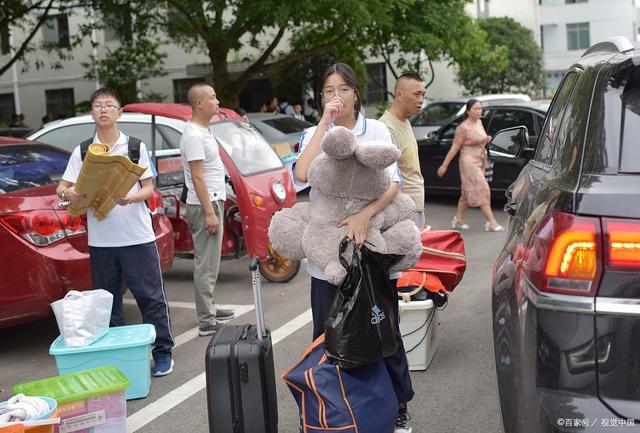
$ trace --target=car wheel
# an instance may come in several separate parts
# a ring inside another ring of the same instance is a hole
[[[273,282],[282,283],[288,282],[296,276],[300,268],[300,260],[291,260],[280,254],[270,246],[268,256],[260,261],[260,271],[266,280]]]

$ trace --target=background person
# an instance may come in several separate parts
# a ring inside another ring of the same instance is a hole
[[[465,230],[470,227],[463,222],[464,214],[468,207],[480,207],[487,220],[484,230],[497,232],[505,230],[502,226],[498,224],[493,214],[490,203],[490,189],[485,177],[485,172],[488,162],[486,146],[492,139],[485,131],[481,121],[482,109],[481,103],[475,99],[470,99],[467,103],[463,121],[456,129],[452,145],[442,164],[437,170],[437,174],[440,178],[445,174],[452,159],[460,150],[459,165],[461,184],[461,194],[457,207],[456,214],[452,219],[452,228]]]
[[[209,127],[210,118],[219,112],[219,102],[213,87],[204,83],[196,83],[189,88],[187,96],[193,112],[192,118],[187,124],[181,138],[180,145],[181,156],[184,170],[185,184],[188,190],[187,201],[187,216],[195,250],[194,265],[194,287],[196,308],[199,324],[199,336],[213,335],[222,325],[218,322],[231,319],[234,315],[232,311],[215,307],[214,291],[219,271],[223,233],[223,209],[226,196],[224,167],[219,154],[218,144]]]
[[[425,227],[425,203],[424,180],[421,173],[417,142],[408,118],[421,110],[426,95],[425,84],[421,77],[415,74],[403,74],[398,78],[394,91],[394,99],[392,104],[379,120],[387,126],[394,142],[401,151],[401,157],[398,162],[399,167],[403,181],[403,191],[413,199],[416,205],[416,225],[421,229]]]
[[[143,322],[154,325],[156,333],[153,352],[154,366],[152,372],[154,376],[163,376],[171,373],[173,369],[172,349],[174,344],[168,307],[160,265],[160,261],[150,214],[145,202],[153,193],[152,171],[146,146],[140,142],[140,157],[138,164],[146,169],[139,180],[124,197],[118,196],[113,197],[117,205],[101,220],[96,219],[92,208],[87,209],[87,228],[91,271],[94,288],[108,290],[114,297],[111,318],[111,327],[124,325],[122,293],[124,279],[141,311]],[[102,88],[95,91],[90,97],[91,115],[95,122],[94,142],[109,145],[108,154],[128,156],[128,137],[118,129],[117,122],[122,113],[119,97],[112,89]],[[56,192],[61,199],[73,202],[80,200],[85,196],[75,192],[75,185],[83,163],[79,145],[74,149]]]
[[[323,107],[322,117],[317,127],[311,127],[302,135],[299,155],[295,165],[294,172],[297,181],[307,183],[309,165],[321,153],[320,142],[328,130],[335,126],[343,126],[353,131],[359,143],[377,140],[392,141],[389,132],[384,124],[376,120],[364,118],[360,113],[362,102],[359,81],[354,71],[347,64],[339,63],[331,66],[324,73],[319,94],[319,106]],[[400,404],[395,433],[411,433],[411,429],[406,404],[414,395],[408,368],[408,363],[401,336],[397,325],[396,338],[399,347],[395,355],[384,359]],[[362,245],[366,239],[370,219],[385,208],[393,199],[400,189],[399,184],[401,180],[398,174],[397,164],[394,164],[386,169],[391,182],[387,192],[381,197],[370,203],[359,212],[342,221],[339,226],[349,226],[348,236],[356,241],[356,245]],[[314,340],[324,332],[324,325],[337,291],[338,287],[327,282],[323,273],[318,265],[309,260],[307,268],[311,276],[311,302],[313,322],[313,336]],[[398,272],[390,275],[390,290],[396,293]],[[311,201],[317,199],[317,194],[312,188],[308,195]],[[396,302],[396,316],[399,320]]]
[[[267,105],[267,112],[274,114],[278,114],[280,111],[279,103],[278,102],[278,98],[275,96],[268,100]]]
[[[305,119],[312,123],[317,124],[320,119],[319,111],[316,108],[316,104],[313,98],[308,98],[305,104],[304,111]]]
[[[302,105],[298,102],[296,102],[293,106],[293,110],[292,117],[299,120],[305,120],[305,116],[302,112]]]

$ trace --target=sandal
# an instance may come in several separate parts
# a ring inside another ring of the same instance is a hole
[[[485,223],[485,231],[488,232],[502,232],[505,230],[503,226],[499,225],[499,224],[492,228],[490,224],[489,222]]]
[[[452,228],[455,229],[467,230],[471,227],[469,225],[464,223],[460,224],[457,219],[455,215],[452,220]]]

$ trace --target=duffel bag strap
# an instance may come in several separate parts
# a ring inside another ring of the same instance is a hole
[[[421,284],[413,290],[409,292],[398,292],[398,296],[405,302],[407,303],[411,302],[411,297],[419,292],[423,289],[426,282],[426,273],[423,272],[422,275],[423,276]]]

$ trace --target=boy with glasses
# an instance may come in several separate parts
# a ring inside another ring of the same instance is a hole
[[[144,322],[154,325],[156,332],[153,354],[155,364],[152,372],[154,376],[163,376],[171,373],[173,369],[172,349],[174,345],[168,308],[160,266],[160,261],[150,214],[144,201],[153,195],[153,188],[151,164],[145,145],[141,141],[138,165],[146,168],[140,179],[125,196],[113,196],[116,205],[102,221],[97,219],[92,208],[87,209],[87,228],[91,270],[94,288],[107,290],[114,295],[110,326],[124,326],[122,307],[122,289],[125,281],[140,308]],[[96,131],[93,142],[109,145],[109,155],[122,155],[128,157],[129,138],[118,129],[117,122],[122,112],[119,99],[115,91],[107,88],[100,88],[91,95],[91,115],[95,121]],[[77,181],[83,161],[79,145],[74,149],[56,192],[61,199],[71,202],[80,200],[84,197],[75,191],[74,185]]]

